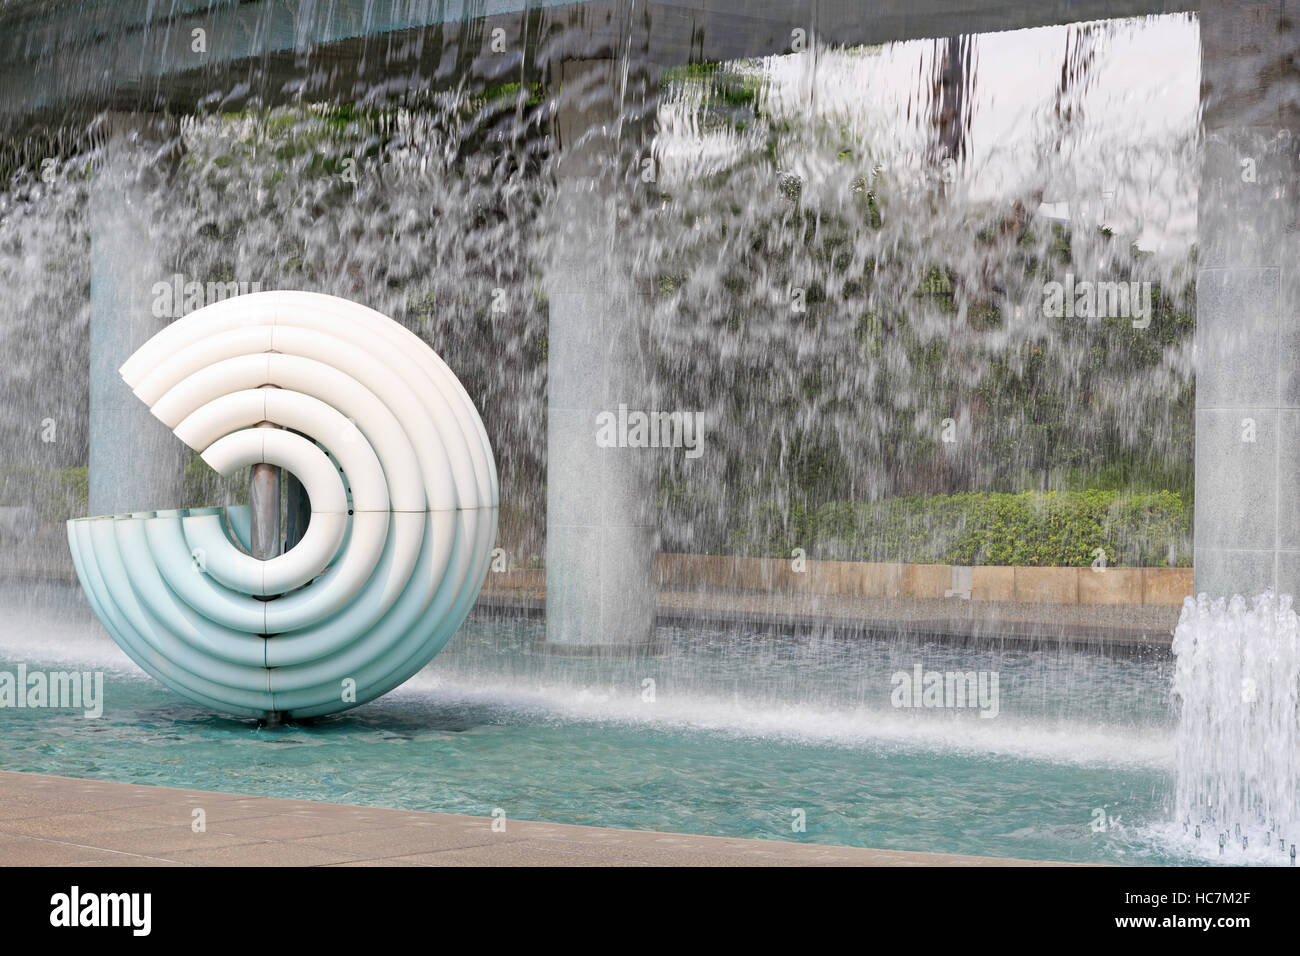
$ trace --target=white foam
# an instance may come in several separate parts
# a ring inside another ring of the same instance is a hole
[[[444,703],[484,706],[509,711],[530,719],[604,722],[666,730],[685,730],[727,733],[750,737],[849,747],[894,747],[1043,760],[1061,764],[1168,768],[1172,762],[1172,740],[1166,732],[1112,725],[1063,722],[1055,725],[1003,715],[985,720],[972,713],[905,711],[872,707],[839,707],[746,698],[740,694],[659,694],[653,703],[642,702],[639,692],[620,693],[590,686],[493,677],[468,681],[424,671],[407,684],[402,692],[430,697]]]
[[[6,622],[0,632],[0,658],[14,663],[23,662],[57,665],[74,665],[80,668],[120,672],[140,676],[145,675],[98,625],[88,626],[84,622],[54,615],[35,616],[8,608],[0,608],[0,616]]]

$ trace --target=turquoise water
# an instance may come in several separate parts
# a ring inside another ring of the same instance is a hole
[[[1066,650],[1029,653],[902,641],[838,640],[672,630],[673,650],[662,658],[634,661],[567,659],[533,653],[539,622],[473,618],[445,653],[400,691],[352,712],[309,725],[270,729],[215,715],[189,704],[139,673],[77,606],[28,601],[23,608],[1,608],[0,670],[77,667],[105,671],[105,714],[94,721],[73,710],[0,709],[0,769],[486,816],[500,807],[510,818],[771,839],[1039,859],[1140,863],[1217,861],[1170,822],[1172,720],[1168,697],[1171,662]],[[906,709],[891,706],[892,674],[927,669],[997,672],[1000,698],[997,717],[980,718],[978,709]]]

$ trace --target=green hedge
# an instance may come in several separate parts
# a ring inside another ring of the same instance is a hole
[[[1104,549],[1108,566],[1191,566],[1191,503],[1175,492],[1132,493],[1091,490],[1018,494],[973,492],[949,495],[899,497],[872,503],[834,502],[813,510],[796,507],[784,513],[772,508],[757,511],[751,526],[732,534],[731,549],[736,554],[771,557],[788,556],[794,548],[803,548],[809,558],[827,560],[889,561],[963,565],[1090,566],[1098,548]]]

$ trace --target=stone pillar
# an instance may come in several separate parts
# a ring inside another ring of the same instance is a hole
[[[635,312],[639,296],[615,265],[619,139],[618,76],[613,61],[565,61],[560,69],[556,131],[560,151],[556,200],[549,214],[552,244],[544,285],[549,300],[546,573],[546,641],[556,652],[637,651],[652,645],[655,604],[653,561],[656,545],[652,449],[596,447],[597,414],[625,406],[644,409],[646,361],[641,349]]]
[[[151,183],[137,178],[137,163],[143,151],[156,152],[161,138],[147,121],[120,114],[108,117],[103,162],[95,171],[90,201],[91,231],[91,309],[89,335],[89,515],[178,508],[191,503],[183,502],[184,446],[131,392],[117,371],[135,350],[170,321],[170,317],[156,318],[152,313],[153,283],[171,279],[151,235],[143,198]]]
[[[1199,216],[1196,343],[1195,588],[1214,596],[1255,593],[1267,588],[1300,595],[1300,262],[1297,242],[1300,126],[1293,61],[1300,52],[1300,25],[1274,3],[1257,0],[1205,0],[1200,13],[1203,125]]]

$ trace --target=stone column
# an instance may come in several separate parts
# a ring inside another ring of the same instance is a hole
[[[162,139],[155,124],[122,113],[108,117],[103,161],[95,171],[90,203],[91,229],[91,309],[89,335],[89,513],[93,515],[176,508],[197,502],[183,502],[184,445],[129,390],[117,371],[130,354],[172,319],[152,315],[153,284],[171,279],[150,232],[149,216],[142,201],[151,182],[139,180],[136,170],[141,151],[156,152]]]
[[[597,415],[625,404],[631,409],[644,408],[646,361],[641,349],[635,312],[639,297],[615,265],[619,139],[618,74],[613,61],[566,61],[560,69],[556,131],[561,155],[557,170],[557,193],[549,221],[552,245],[544,285],[549,300],[546,558],[546,641],[557,652],[639,651],[652,644],[655,604],[653,561],[656,545],[652,449],[596,447]]]
[[[1196,349],[1195,588],[1215,596],[1256,593],[1266,588],[1300,594],[1300,314],[1300,262],[1297,258],[1297,186],[1300,182],[1300,117],[1294,93],[1296,73],[1290,62],[1300,53],[1300,29],[1295,18],[1284,18],[1276,4],[1251,0],[1206,0],[1201,9],[1203,144],[1199,216]]]

